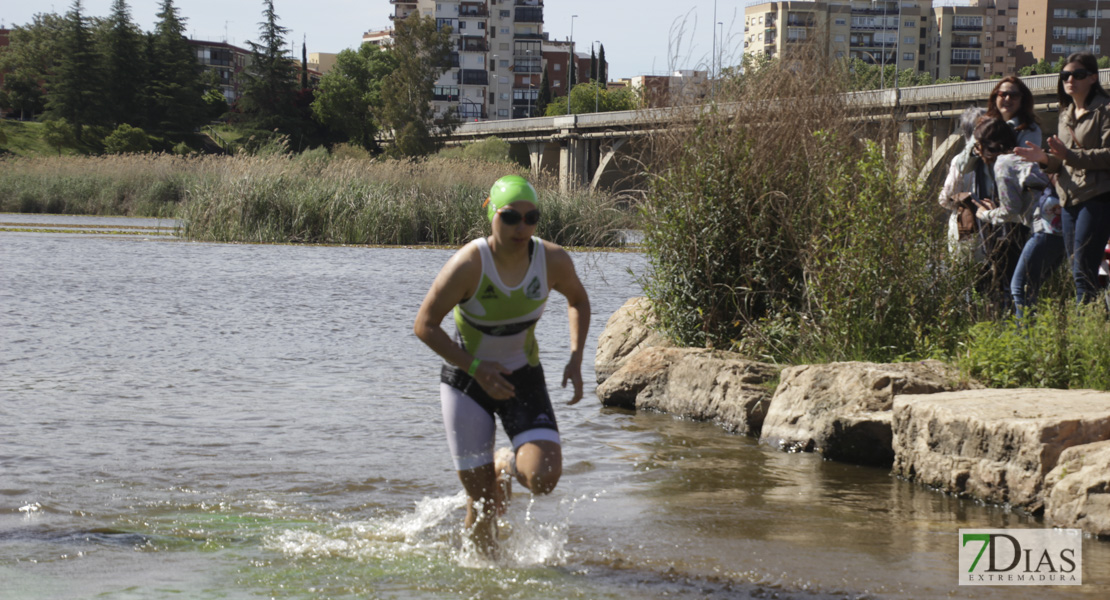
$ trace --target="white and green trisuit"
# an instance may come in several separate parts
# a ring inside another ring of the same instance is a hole
[[[444,366],[441,378],[441,399],[448,440],[457,470],[467,470],[493,462],[495,427],[494,414],[500,416],[503,428],[512,441],[514,449],[527,442],[542,440],[560,442],[553,410],[547,393],[535,335],[535,326],[544,310],[549,292],[545,249],[541,240],[534,236],[530,243],[530,267],[519,285],[511,288],[501,282],[486,238],[480,238],[470,243],[477,245],[482,260],[482,274],[475,294],[454,308],[458,344],[481,361],[494,361],[514,372],[506,378],[515,386],[515,396],[508,400],[493,400],[466,372],[448,364]]]

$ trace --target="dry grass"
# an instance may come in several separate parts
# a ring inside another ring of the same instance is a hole
[[[643,204],[645,243],[652,271],[644,285],[668,334],[681,344],[735,349],[753,356],[782,361],[863,359],[886,360],[951,352],[958,338],[949,334],[968,324],[973,312],[961,298],[968,280],[964,268],[947,260],[935,200],[918,182],[900,176],[903,166],[893,118],[858,119],[844,103],[845,78],[835,76],[836,67],[803,52],[793,60],[779,60],[760,66],[717,90],[715,106],[690,111],[688,128],[675,128],[652,140],[651,186]]]
[[[517,166],[472,160],[432,158],[423,162],[332,157],[321,151],[299,155],[182,157],[169,155],[138,155],[12,159],[0,162],[0,207],[2,211],[101,215],[176,216],[184,220],[183,234],[193,239],[220,241],[340,243],[349,244],[460,244],[482,233],[487,225],[480,205],[493,181],[509,173],[528,174]],[[615,200],[604,194],[558,194],[551,180],[536,181],[546,215],[538,233],[564,245],[613,245],[618,241],[617,230],[629,227],[630,214],[617,209]]]

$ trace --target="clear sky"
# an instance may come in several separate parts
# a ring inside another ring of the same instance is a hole
[[[588,53],[590,42],[599,41],[605,46],[610,78],[666,73],[672,68],[706,68],[713,50],[714,3],[717,11],[719,45],[726,66],[741,54],[744,0],[545,0],[545,28],[551,39],[569,39],[573,14],[574,39],[580,52]],[[291,30],[289,37],[299,57],[302,38],[306,40],[308,51],[334,53],[359,45],[364,31],[389,27],[393,6],[386,0],[275,0],[275,9],[281,25]],[[256,40],[262,15],[261,0],[175,0],[175,5],[185,20],[190,38],[223,41],[245,48],[246,40]],[[0,14],[5,28],[28,23],[35,13],[68,12],[73,0],[25,0],[8,2]],[[133,20],[145,31],[152,30],[160,0],[128,0]],[[84,11],[87,16],[108,16],[113,0],[83,0]]]

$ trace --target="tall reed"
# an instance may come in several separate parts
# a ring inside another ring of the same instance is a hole
[[[218,241],[335,243],[342,244],[460,244],[482,233],[487,227],[481,205],[493,181],[508,173],[527,174],[515,165],[474,160],[434,158],[419,162],[336,157],[322,150],[297,155],[273,154],[267,156],[185,157],[158,154],[87,157],[14,158],[0,161],[0,211],[102,215],[177,216],[183,220],[182,234],[191,239]],[[616,199],[604,193],[559,193],[553,181],[543,178],[536,182],[545,216],[537,233],[563,245],[593,246],[619,244],[619,230],[632,226],[631,212],[619,209]]]
[[[979,313],[968,301],[972,269],[946,255],[943,224],[932,192],[907,176],[893,118],[862,119],[843,103],[844,79],[836,76],[834,67],[813,56],[797,56],[751,69],[738,84],[721,87],[709,108],[690,108],[687,127],[673,129],[652,139],[651,184],[642,206],[646,247],[651,271],[643,283],[666,334],[683,345],[727,348],[775,361],[891,360],[953,354],[963,333]]]
[[[482,204],[493,181],[515,167],[464,160],[439,159],[417,162],[341,160],[302,161],[277,156],[264,158],[239,157],[224,161],[219,176],[205,178],[188,191],[181,215],[186,237],[213,241],[294,242],[357,244],[458,244],[482,234],[487,226]],[[615,199],[603,194],[560,194],[542,181],[538,185],[544,217],[536,234],[564,245],[601,246],[619,244],[619,230],[630,225],[628,212],[617,209]]]

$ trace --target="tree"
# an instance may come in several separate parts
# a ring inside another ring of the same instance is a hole
[[[597,82],[590,82],[577,85],[569,93],[569,102],[575,114],[595,112],[595,103],[598,112],[606,112],[626,110],[632,110],[636,108],[636,100],[633,91],[624,88],[612,90],[601,88]],[[567,114],[567,107],[568,97],[564,96],[553,99],[546,109],[546,116],[555,116]]]
[[[414,14],[397,22],[392,50],[397,60],[397,68],[385,78],[382,89],[383,99],[382,124],[393,131],[394,142],[391,151],[399,156],[418,156],[428,154],[436,149],[434,113],[431,103],[436,81],[449,65],[451,27],[437,28],[435,19]]]
[[[285,54],[285,36],[289,30],[279,25],[272,0],[264,0],[263,21],[259,23],[260,31],[260,43],[248,42],[252,53],[252,66],[244,76],[244,92],[238,104],[248,124],[254,128],[268,131],[277,130],[288,134],[297,129],[295,101],[297,86],[293,60]]]
[[[74,129],[64,119],[49,119],[43,124],[42,137],[47,144],[57,150],[60,156],[64,147],[70,147],[74,145],[76,141],[76,137],[74,133]]]
[[[589,77],[591,81],[597,81],[598,77],[598,65],[597,58],[593,48],[591,44],[590,67],[590,72]]]
[[[147,104],[147,129],[158,133],[190,133],[205,122],[206,106],[203,98],[205,91],[200,78],[201,69],[197,62],[195,54],[184,35],[185,25],[172,0],[162,0],[155,29],[149,38],[150,78],[144,94]]]
[[[608,76],[604,45],[600,43],[599,47],[598,60],[598,73],[597,80],[604,90],[607,86],[607,80]]]
[[[143,130],[125,123],[120,125],[104,139],[105,152],[109,154],[117,154],[150,152],[151,146],[148,136]]]
[[[546,108],[552,100],[552,92],[549,81],[547,69],[545,67],[541,79],[541,84],[536,103],[536,112],[542,115],[546,114]]]
[[[306,41],[302,41],[302,46],[301,76],[300,84],[301,90],[309,88],[309,84],[307,62],[307,50]]]
[[[81,139],[84,127],[104,124],[106,120],[106,111],[104,103],[102,74],[87,19],[84,15],[81,0],[74,0],[64,22],[59,57],[52,71],[47,77],[46,111],[53,119],[63,119],[72,125],[76,139]]]
[[[10,44],[0,48],[0,70],[5,72],[3,89],[9,108],[20,112],[20,118],[25,119],[44,111],[46,94],[43,86],[60,53],[65,21],[60,15],[51,14],[36,14],[29,25],[15,27],[9,36]]]
[[[104,91],[109,121],[116,125],[124,123],[134,124],[141,121],[140,102],[146,79],[145,61],[136,59],[142,56],[145,44],[144,35],[131,19],[130,10],[125,0],[114,0],[110,15],[104,22],[98,37],[98,45],[104,70]]]
[[[313,114],[318,121],[345,134],[351,141],[372,152],[380,151],[376,138],[379,129],[383,104],[382,89],[385,78],[397,68],[397,60],[393,53],[372,44],[363,44],[356,50],[346,49],[338,54],[334,68],[321,78],[312,107]]]

